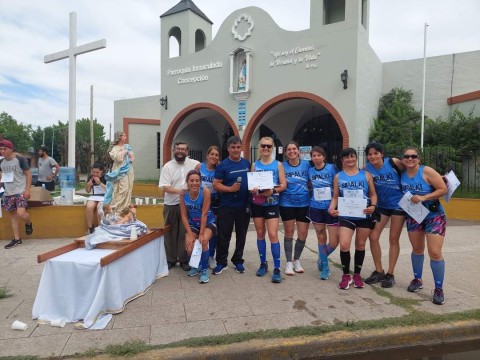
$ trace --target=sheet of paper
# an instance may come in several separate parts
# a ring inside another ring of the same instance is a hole
[[[339,216],[347,217],[366,218],[366,214],[363,213],[363,211],[367,206],[367,199],[351,197],[338,197],[338,206]]]
[[[331,188],[329,187],[325,187],[321,188],[314,188],[313,191],[314,196],[314,200],[319,201],[326,201],[331,200]]]
[[[454,192],[457,189],[460,184],[460,182],[453,171],[451,171],[445,175],[446,181],[447,179],[447,184],[448,192],[444,196],[445,201],[448,203]]]
[[[4,183],[9,183],[13,182],[14,176],[13,172],[4,172],[3,174],[2,172],[1,182]]]
[[[202,252],[202,246],[199,240],[197,239],[196,238],[190,259],[189,264],[191,267],[198,268],[200,263]]]
[[[247,172],[248,188],[250,190],[257,188],[262,190],[265,189],[273,189],[274,186],[273,181],[273,171],[260,171],[256,172]]]
[[[423,221],[430,211],[420,202],[415,204],[410,201],[413,195],[409,192],[406,192],[399,202],[400,207],[411,217],[419,224]]]

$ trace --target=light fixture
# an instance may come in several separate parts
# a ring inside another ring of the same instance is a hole
[[[167,96],[160,98],[160,104],[163,108],[164,106],[166,111],[168,108],[168,98]]]
[[[341,74],[341,81],[342,81],[344,86],[342,87],[345,89],[347,89],[348,73],[347,69],[346,71],[345,69]]]

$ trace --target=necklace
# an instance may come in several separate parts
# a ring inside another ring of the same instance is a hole
[[[198,198],[200,194],[200,192],[197,193],[195,199],[192,195],[192,193],[190,190],[188,193],[190,198],[191,198],[192,201],[196,201]]]

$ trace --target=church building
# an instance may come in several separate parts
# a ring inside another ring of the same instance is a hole
[[[256,7],[247,7],[233,12],[222,23],[216,36],[212,39],[212,20],[190,0],[181,0],[178,4],[160,16],[161,30],[161,95],[114,101],[114,131],[125,131],[136,154],[135,172],[137,179],[157,179],[162,165],[171,159],[173,142],[183,140],[190,145],[190,157],[203,161],[209,146],[218,145],[226,157],[226,140],[233,134],[242,138],[244,156],[253,161],[260,136],[271,136],[275,142],[277,159],[283,159],[283,146],[293,140],[306,147],[317,145],[324,147],[331,162],[344,147],[363,147],[367,143],[370,127],[377,114],[380,96],[397,86],[414,92],[414,107],[421,109],[423,69],[423,59],[382,63],[369,44],[369,0],[310,0],[310,28],[298,32],[281,29],[266,11]],[[480,105],[480,51],[428,58],[425,114],[431,118],[446,117],[457,105],[463,112],[469,112],[475,103]]]

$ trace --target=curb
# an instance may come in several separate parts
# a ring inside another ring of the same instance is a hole
[[[315,337],[306,337],[286,339],[254,340],[235,344],[192,348],[185,347],[154,350],[134,356],[132,359],[166,359],[170,360],[209,359],[225,359],[232,360],[257,359],[261,360],[272,359],[309,359],[332,356],[359,354],[364,354],[375,351],[387,351],[396,349],[440,345],[440,344],[453,345],[457,343],[469,341],[480,341],[480,321],[473,320],[448,323],[435,324],[419,327],[405,327],[349,332],[344,331],[331,333]]]

